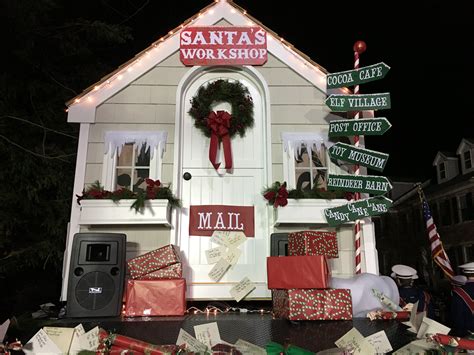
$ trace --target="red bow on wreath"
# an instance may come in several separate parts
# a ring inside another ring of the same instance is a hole
[[[209,151],[209,159],[213,166],[217,170],[221,164],[217,162],[217,152],[220,141],[222,141],[225,161],[225,169],[231,169],[233,165],[232,159],[232,155],[229,131],[231,121],[232,117],[228,112],[224,111],[216,111],[218,112],[211,111],[208,117],[207,121],[207,125],[211,131],[211,137]]]

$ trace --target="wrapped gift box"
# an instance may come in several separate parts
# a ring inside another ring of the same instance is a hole
[[[296,288],[307,289],[316,288],[323,289],[328,287],[329,270],[325,256],[318,255],[314,256],[301,256],[267,257],[267,267],[268,289],[291,289]]]
[[[318,231],[302,231],[288,234],[288,247],[289,255],[324,255],[330,258],[338,258],[338,248],[336,232]]]
[[[186,285],[184,277],[179,279],[135,280],[128,280],[125,300],[124,315],[129,317],[138,316],[173,316],[184,315],[186,308],[186,299],[185,297]]]
[[[155,271],[175,264],[180,263],[179,251],[176,246],[172,245],[168,245],[145,254],[136,257],[127,261],[128,268],[132,279],[137,279],[144,275],[151,273]]]
[[[272,290],[273,306],[273,311],[275,316],[279,318],[286,318],[290,320],[348,320],[352,319],[352,302],[350,290],[346,289],[292,289],[288,290]]]
[[[139,277],[140,280],[144,280],[165,279],[171,279],[182,278],[182,263],[177,263],[163,268],[144,275]]]

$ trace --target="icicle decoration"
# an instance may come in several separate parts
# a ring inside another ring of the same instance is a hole
[[[128,143],[134,143],[140,149],[144,143],[146,151],[150,148],[150,155],[152,159],[155,148],[160,147],[159,155],[162,157],[165,150],[167,138],[167,132],[163,131],[109,131],[105,133],[104,144],[104,154],[108,153],[110,148],[111,157],[118,148],[118,155],[120,156],[123,146]]]

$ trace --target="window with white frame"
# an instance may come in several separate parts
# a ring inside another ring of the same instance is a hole
[[[440,179],[445,179],[446,177],[446,166],[445,162],[441,162],[439,165],[439,169]]]
[[[166,143],[167,133],[160,131],[145,132],[115,131],[108,131],[105,135],[104,143],[105,149],[103,175],[104,188],[111,190],[116,190],[122,188],[126,188],[136,192],[140,188],[144,189],[146,186],[145,178],[150,178],[156,180],[161,178],[161,172],[162,158]]]
[[[463,153],[464,165],[465,169],[470,169],[472,167],[471,152],[472,151],[468,150]]]
[[[283,150],[283,157],[284,179],[290,189],[298,189],[304,191],[308,191],[315,188],[327,189],[327,181],[329,169],[335,173],[342,170],[334,164],[330,162],[327,152],[327,148],[331,145],[327,138],[327,133],[311,133],[305,132],[301,133],[291,132],[282,132]]]

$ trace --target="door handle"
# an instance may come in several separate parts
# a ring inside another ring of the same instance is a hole
[[[192,177],[192,176],[189,172],[185,172],[183,175],[183,179],[187,181],[189,181]]]

